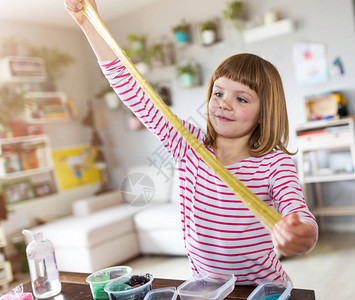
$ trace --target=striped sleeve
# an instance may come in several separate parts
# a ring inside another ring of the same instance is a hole
[[[318,227],[315,218],[308,208],[305,201],[300,183],[299,182],[295,165],[291,157],[284,153],[276,151],[274,159],[270,167],[270,192],[274,200],[274,204],[277,211],[284,217],[285,217],[292,213],[297,213],[302,222],[312,225],[318,233]]]
[[[185,156],[189,146],[179,133],[159,111],[151,100],[120,60],[116,59],[117,60],[106,62],[99,62],[105,76],[108,80],[111,86],[123,102],[139,119],[145,126],[150,131],[160,140],[164,147],[174,157],[175,161],[180,160]],[[202,130],[189,123],[180,120],[185,127],[201,142],[202,140]]]

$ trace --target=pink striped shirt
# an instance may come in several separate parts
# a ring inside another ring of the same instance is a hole
[[[215,174],[198,156],[195,152],[157,109],[132,76],[119,60],[109,62],[102,62],[101,66],[105,75],[123,102],[135,113],[148,129],[158,137],[163,145],[173,157],[179,174],[180,192],[180,207],[182,227],[186,248],[193,272],[211,274],[235,274],[237,278],[237,284],[255,285],[265,280],[271,281],[278,280],[284,281],[288,279],[275,252],[270,234],[253,214],[245,205]],[[275,208],[282,216],[297,212],[303,222],[309,223],[317,229],[316,221],[306,205],[298,179],[295,166],[290,156],[280,151],[274,151],[262,157],[250,157],[232,165],[226,166],[229,171],[262,200],[270,206]],[[204,145],[205,134],[202,130],[189,123],[181,121],[200,142]],[[213,149],[208,150],[214,155]]]

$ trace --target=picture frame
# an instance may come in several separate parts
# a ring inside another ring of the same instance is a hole
[[[54,192],[53,189],[52,184],[48,181],[43,181],[45,182],[34,183],[34,185],[33,186],[36,197],[43,197],[51,194]]]
[[[2,188],[3,190],[3,194],[5,199],[8,204],[12,204],[21,201],[32,199],[36,197],[34,189],[32,183],[29,179],[24,179],[22,180],[16,181],[3,184]]]
[[[38,57],[16,56],[9,56],[1,59],[0,62],[0,81],[25,83],[28,82],[44,82],[47,77],[45,62],[42,58]]]

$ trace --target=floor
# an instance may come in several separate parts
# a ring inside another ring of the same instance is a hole
[[[355,299],[355,233],[325,233],[320,236],[317,246],[311,253],[305,256],[282,259],[282,263],[286,271],[292,280],[294,287],[315,290],[317,300],[326,300],[333,299],[350,300]],[[143,256],[125,263],[132,267],[136,273],[142,273],[148,272],[158,278],[188,279],[191,275],[188,263],[187,258],[183,257],[167,257]],[[16,281],[10,284],[9,289],[21,282],[27,282],[29,279],[29,274],[20,274],[15,275]]]

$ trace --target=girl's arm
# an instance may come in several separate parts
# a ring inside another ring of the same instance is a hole
[[[162,114],[158,110],[136,81],[99,34],[82,12],[80,11],[82,7],[81,0],[64,0],[65,7],[80,27],[86,36],[101,65],[103,72],[113,88],[120,98],[132,111],[148,129],[159,138],[163,145],[172,155],[176,161],[184,156],[189,146],[187,143]],[[202,135],[201,130],[186,122],[182,121],[183,126],[187,127],[196,138],[202,141]],[[90,0],[93,7],[97,12],[95,0]]]
[[[102,38],[86,17],[81,11],[82,5],[80,0],[64,0],[64,5],[67,10],[82,30],[90,44],[96,56],[100,61],[113,60],[117,58],[117,57],[111,49]],[[90,0],[91,4],[97,13],[97,8],[96,4],[94,0]]]
[[[282,254],[286,256],[293,256],[307,253],[313,248],[317,240],[318,233],[314,227],[310,224],[301,222],[297,213],[292,213],[276,224],[272,232],[272,236],[273,242],[276,248],[281,251]]]
[[[275,155],[275,162],[270,166],[271,174],[270,178],[271,192],[274,201],[275,207],[280,214],[285,218],[276,224],[271,234],[275,247],[279,250],[286,256],[291,256],[308,253],[315,246],[318,236],[318,227],[315,218],[309,210],[303,196],[302,189],[299,183],[295,166],[290,156],[283,154]]]

